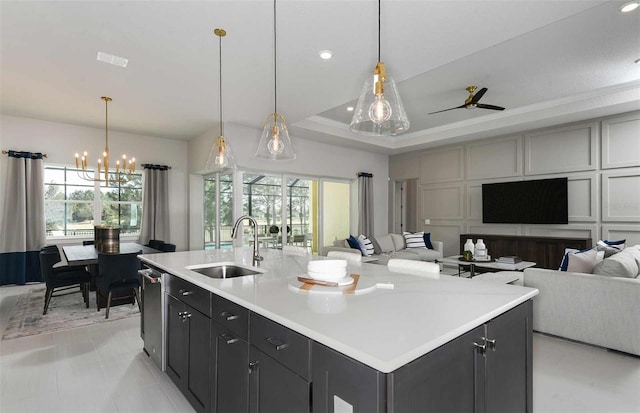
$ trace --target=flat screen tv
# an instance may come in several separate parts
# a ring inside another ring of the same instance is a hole
[[[568,201],[567,178],[550,179],[484,184],[482,186],[482,205],[483,223],[508,223],[531,224],[568,224]]]

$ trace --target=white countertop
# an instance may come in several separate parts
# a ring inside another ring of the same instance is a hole
[[[285,255],[280,251],[271,249],[260,251],[265,258],[260,267],[264,274],[226,279],[213,279],[185,268],[186,266],[219,262],[232,262],[246,266],[252,264],[252,252],[250,248],[191,251],[141,255],[141,259],[163,270],[228,299],[382,372],[391,372],[449,341],[537,295],[538,289],[503,284],[478,282],[464,278],[445,276],[438,280],[388,272],[386,265],[348,263],[347,273],[360,274],[359,285],[393,284],[393,288],[369,288],[364,293],[351,295],[307,293],[290,288],[296,277],[305,274],[308,260],[326,259],[318,256],[308,257]]]

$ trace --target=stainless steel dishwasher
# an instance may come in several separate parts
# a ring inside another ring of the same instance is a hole
[[[164,344],[165,340],[164,309],[164,273],[160,270],[145,264],[143,269],[138,271],[142,278],[142,305],[141,328],[141,336],[144,342],[144,351],[158,366],[163,371],[165,371],[165,367]]]

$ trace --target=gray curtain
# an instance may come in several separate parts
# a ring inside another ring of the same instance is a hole
[[[42,281],[39,262],[39,251],[46,243],[46,231],[44,209],[44,168],[43,157],[42,153],[21,152],[10,150],[8,154],[4,188],[2,216],[0,220],[0,285],[11,284],[23,284],[33,281]]]
[[[373,184],[373,175],[370,173],[360,172],[358,175],[358,210],[359,214],[358,225],[358,235],[362,234],[368,237],[374,237],[374,217]]]
[[[143,174],[144,184],[144,189],[142,203],[142,218],[140,234],[140,242],[143,244],[148,244],[149,240],[159,240],[170,243],[169,217],[169,210],[168,173],[169,167],[165,165],[159,165],[143,164],[144,170]]]

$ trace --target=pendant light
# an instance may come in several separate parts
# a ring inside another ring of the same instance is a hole
[[[236,164],[231,149],[224,136],[223,110],[222,95],[222,37],[226,36],[226,32],[224,29],[216,28],[214,30],[214,34],[219,37],[219,59],[220,63],[219,84],[219,115],[220,133],[210,151],[206,166],[206,172],[228,172],[236,169]]]
[[[109,170],[110,158],[110,154],[108,134],[108,103],[112,101],[112,98],[105,96],[100,98],[105,102],[105,145],[102,157],[97,159],[97,166],[94,172],[90,172],[88,168],[88,152],[84,151],[81,157],[79,153],[75,153],[75,162],[77,173],[81,179],[94,182],[103,183],[107,187],[111,185],[124,184],[132,179],[132,175],[135,171],[135,158],[131,157],[128,161],[125,154],[122,155],[122,164],[117,159],[115,173]]]
[[[380,0],[378,0],[378,61],[375,67],[373,76],[366,80],[362,89],[350,126],[350,130],[361,134],[373,136],[396,135],[407,131],[410,125],[395,83],[391,77],[387,76],[384,64],[381,60],[381,52],[380,41],[381,35]]]
[[[273,160],[291,160],[296,158],[292,145],[285,119],[277,110],[277,32],[276,27],[277,23],[276,12],[276,0],[273,1],[273,10],[274,48],[274,112],[268,115],[264,123],[263,131],[254,157]]]

